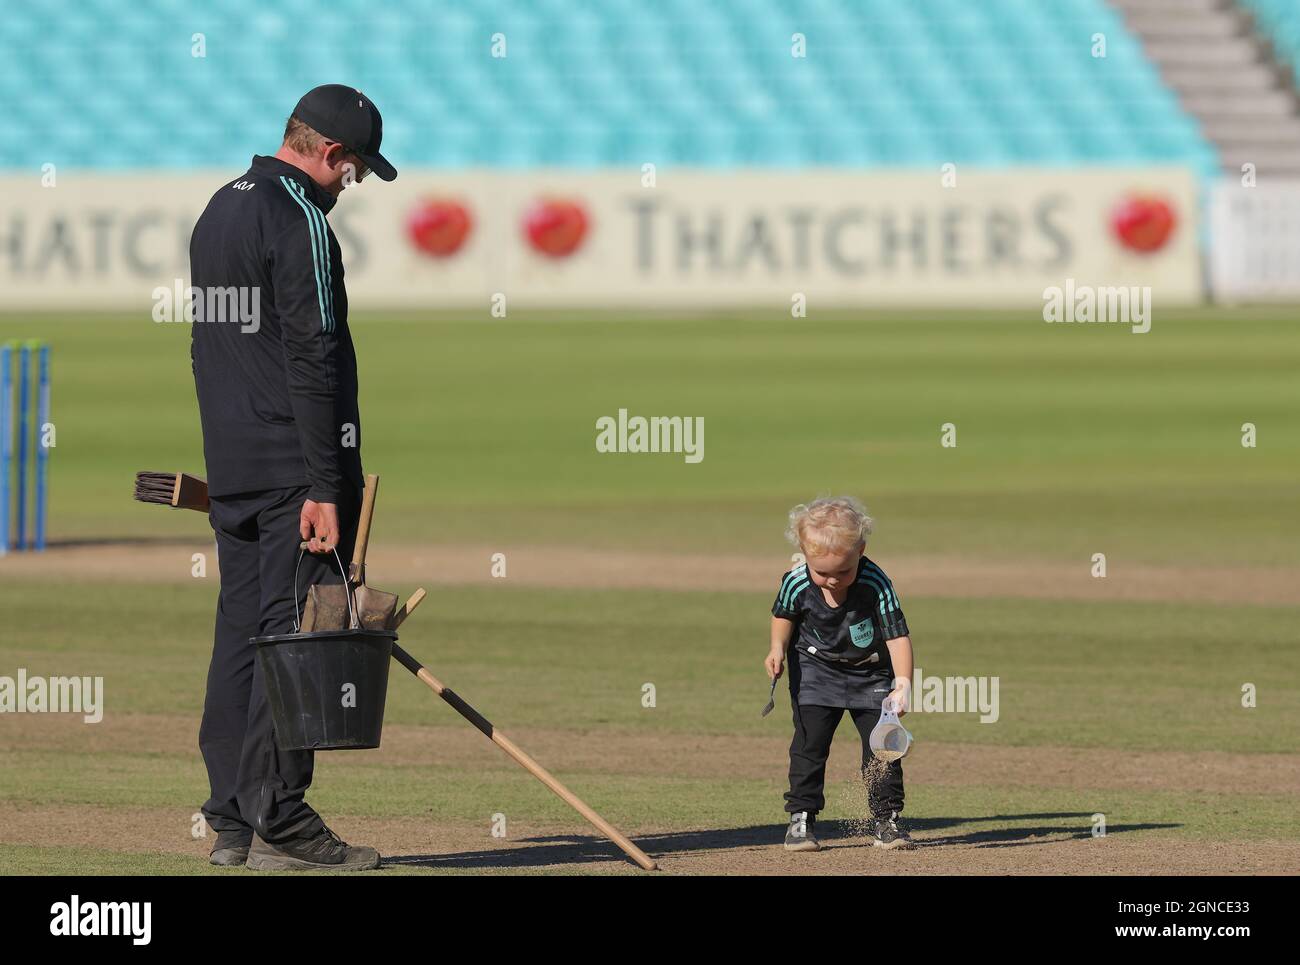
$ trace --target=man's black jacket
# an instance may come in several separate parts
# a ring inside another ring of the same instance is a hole
[[[216,191],[194,229],[190,245],[191,287],[195,305],[191,353],[202,424],[209,493],[214,496],[309,485],[308,499],[337,503],[346,483],[362,491],[356,359],[347,323],[347,301],[340,247],[325,217],[336,201],[299,168],[272,157],[255,156],[250,171]]]

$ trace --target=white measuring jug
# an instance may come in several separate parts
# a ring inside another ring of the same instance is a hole
[[[906,756],[912,743],[913,737],[901,724],[892,698],[888,698],[883,702],[880,719],[869,735],[869,747],[876,758],[885,762],[893,762]]]

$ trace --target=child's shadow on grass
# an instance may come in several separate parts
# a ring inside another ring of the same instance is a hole
[[[925,846],[968,845],[979,847],[1011,847],[1038,844],[1047,844],[1093,837],[1092,812],[1048,812],[1013,815],[999,815],[961,818],[945,817],[909,819],[904,823],[909,831],[915,833],[918,843]],[[958,828],[963,824],[1058,820],[1082,819],[1081,826],[1074,827],[1051,824],[1024,826],[1006,826],[931,836],[930,832]],[[1107,836],[1136,831],[1180,828],[1176,823],[1133,823],[1129,824],[1107,824],[1104,831]]]
[[[1058,812],[970,817],[943,817],[908,819],[905,824],[916,836],[919,846],[970,845],[978,847],[1005,847],[1052,843],[1092,837],[1091,812]],[[583,864],[627,859],[612,843],[593,835],[552,835],[520,839],[527,847],[505,847],[446,854],[409,855],[385,858],[385,863],[452,869],[532,868],[565,864]],[[679,832],[635,837],[636,844],[653,857],[743,848],[780,846],[784,837],[784,826],[774,824]],[[830,820],[817,822],[817,833],[831,847],[871,847],[873,842],[861,822]],[[1041,821],[1082,818],[1081,827],[1050,824],[996,828],[931,836],[931,832],[955,829],[974,823]],[[1111,824],[1105,829],[1108,835],[1134,831],[1177,828],[1177,823]]]

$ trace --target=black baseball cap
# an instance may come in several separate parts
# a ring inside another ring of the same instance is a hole
[[[344,85],[330,84],[316,87],[302,97],[293,111],[293,115],[329,140],[336,141],[361,158],[368,168],[384,181],[393,181],[397,175],[396,169],[379,153],[382,137],[382,117],[374,104],[358,90]]]

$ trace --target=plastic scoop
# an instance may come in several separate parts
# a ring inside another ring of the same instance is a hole
[[[912,736],[901,724],[892,700],[887,698],[883,703],[880,719],[869,735],[869,747],[876,758],[885,762],[893,762],[906,756],[912,743]]]

